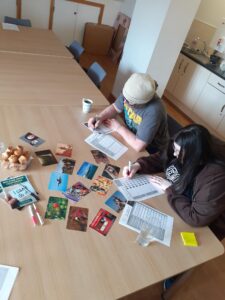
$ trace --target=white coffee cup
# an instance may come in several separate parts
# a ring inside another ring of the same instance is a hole
[[[84,98],[82,99],[83,111],[84,113],[88,113],[92,110],[93,102],[91,99]]]

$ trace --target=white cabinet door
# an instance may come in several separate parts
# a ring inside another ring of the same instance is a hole
[[[99,8],[93,7],[87,5],[77,4],[78,3],[62,0],[55,0],[55,8],[53,20],[53,30],[65,45],[70,45],[75,38],[81,44],[83,40],[83,34],[86,21],[87,22],[92,22],[97,23],[98,20]]]
[[[215,130],[223,119],[224,113],[220,113],[225,104],[225,95],[218,90],[210,84],[206,84],[206,85],[199,98],[197,102],[193,108],[193,112],[205,123],[211,128]]]
[[[177,100],[190,109],[192,109],[194,105],[197,101],[200,94],[207,82],[210,73],[208,70],[186,57],[185,57],[180,71],[180,75],[176,86],[173,94]]]
[[[4,18],[4,16],[16,17],[17,8],[16,4],[16,0],[0,0],[0,22],[3,22]]]
[[[21,12],[22,18],[29,19],[31,20],[32,25],[33,26],[31,27],[48,29],[49,18],[50,12],[50,0],[23,0],[22,3],[22,10]]]
[[[223,138],[225,141],[225,115],[217,128],[216,132],[217,132],[219,136]]]
[[[172,73],[168,82],[166,89],[168,91],[173,95],[174,94],[174,90],[176,86],[181,73],[181,69],[182,69],[185,58],[184,55],[180,54],[177,60]]]

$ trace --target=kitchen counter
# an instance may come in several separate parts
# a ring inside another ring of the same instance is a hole
[[[182,48],[181,53],[183,54],[194,61],[210,71],[218,76],[223,79],[225,79],[225,71],[221,71],[218,64],[214,64],[210,63],[209,59],[207,56],[200,54],[196,53],[192,53],[184,48]]]

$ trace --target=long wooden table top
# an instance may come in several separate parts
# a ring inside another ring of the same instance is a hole
[[[23,54],[0,52],[0,104],[30,104],[34,105],[45,104],[50,105],[73,104],[81,105],[82,99],[83,97],[92,99],[94,101],[94,105],[104,104],[109,103],[80,66],[75,60],[62,58],[57,58],[53,56],[46,56]]]
[[[66,220],[46,220],[44,226],[33,227],[26,207],[23,211],[13,210],[4,202],[0,202],[1,237],[0,250],[0,263],[20,267],[20,271],[11,295],[11,300],[30,300],[73,299],[80,300],[89,299],[94,300],[117,299],[152,285],[164,279],[203,263],[222,254],[224,250],[222,245],[207,227],[201,228],[192,228],[183,222],[170,207],[164,195],[146,201],[152,206],[174,217],[174,224],[171,247],[167,247],[155,242],[145,249],[135,243],[136,233],[118,224],[119,214],[112,211],[103,203],[116,190],[113,185],[106,196],[100,196],[93,192],[85,196],[80,202],[76,203],[69,201],[69,205],[89,208],[88,226],[100,208],[107,209],[117,216],[117,218],[106,238],[88,227],[86,232],[66,230]],[[91,147],[83,141],[91,132],[80,123],[87,120],[91,114],[83,114],[80,106],[44,106],[0,105],[0,136],[2,141],[13,146],[21,144],[32,151],[50,149],[54,152],[58,142],[73,144],[73,157],[76,161],[75,171],[69,178],[69,186],[79,180],[89,187],[93,181],[76,175],[78,169],[84,160],[96,164],[90,151]],[[46,166],[41,166],[34,154],[34,159],[28,170],[22,173],[1,169],[0,177],[4,178],[11,175],[27,174],[40,195],[39,207],[43,216],[46,209],[49,196],[61,196],[60,192],[48,190],[48,184],[51,172],[56,169],[56,165]],[[195,231],[200,245],[196,248],[184,247],[180,237],[180,231]],[[45,143],[37,148],[32,147],[21,141],[19,137],[29,131],[44,139]],[[110,160],[110,162],[122,168],[130,160],[134,161],[139,155],[130,149],[117,161]],[[102,174],[104,164],[99,164],[95,177]],[[93,114],[99,112],[94,110]]]
[[[0,25],[0,51],[12,52],[21,53],[25,53],[37,55],[48,55],[57,57],[72,58],[72,55],[61,42],[56,36],[53,31],[42,29],[19,26],[19,31],[5,30]]]

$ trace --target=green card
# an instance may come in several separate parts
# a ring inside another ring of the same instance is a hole
[[[45,214],[45,218],[48,219],[65,219],[66,215],[66,212],[68,203],[68,199],[65,198],[55,197],[50,196],[48,202],[47,209]]]

